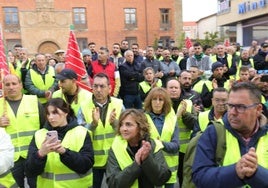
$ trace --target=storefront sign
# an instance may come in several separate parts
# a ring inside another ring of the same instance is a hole
[[[238,6],[238,14],[244,14],[250,11],[256,10],[262,8],[264,8],[266,6],[267,2],[267,0],[260,0],[258,1],[252,2],[248,1],[243,3],[240,3]]]

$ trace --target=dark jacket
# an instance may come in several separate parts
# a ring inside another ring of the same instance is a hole
[[[158,59],[153,58],[149,59],[147,58],[144,60],[143,61],[141,65],[141,69],[143,70],[148,67],[152,67],[155,73],[160,72],[164,72],[163,67],[161,65],[160,61],[156,60]]]
[[[142,72],[141,68],[141,64],[137,63],[134,61],[132,64],[128,62],[126,62],[119,66],[120,80],[121,78],[120,96],[122,97],[125,95],[138,95],[139,93],[139,82],[143,81],[144,78]]]
[[[254,64],[254,68],[257,70],[268,70],[268,62],[265,61],[265,58],[267,54],[266,52],[261,51],[261,49],[260,49],[257,54],[253,57]]]
[[[228,80],[230,77],[230,75],[235,75],[237,71],[236,63],[237,63],[235,58],[232,58],[231,66],[229,67],[228,61],[227,58],[229,56],[226,52],[225,55],[225,57],[223,58],[219,58],[221,57],[216,56],[217,61],[220,62],[228,68],[228,70],[225,74],[224,72],[224,78],[225,76]]]
[[[241,187],[248,183],[252,187],[256,187],[261,188],[268,187],[268,183],[267,179],[268,175],[268,170],[258,164],[257,170],[252,177],[241,180],[238,176],[235,169],[235,164],[227,166],[218,166],[215,160],[215,154],[217,142],[216,134],[217,134],[214,126],[209,126],[205,131],[200,138],[196,149],[196,153],[192,169],[193,171],[193,180],[197,187],[201,188],[203,187],[224,188]],[[239,144],[241,156],[247,152],[250,147],[256,147],[258,141],[261,137],[266,135],[268,130],[267,124],[261,126],[258,131],[254,134],[247,146],[242,138],[231,127],[227,119],[227,113],[223,116],[223,120],[225,127],[233,136],[237,138]]]
[[[27,73],[25,80],[25,86],[27,90],[30,94],[37,95],[39,97],[45,97],[45,91],[40,89],[35,86],[33,82],[31,77],[30,70]],[[46,69],[46,70],[44,74],[41,74],[41,73],[38,69],[36,65],[34,64],[32,67],[32,69],[42,76],[44,83],[46,82],[45,78],[46,74],[48,74],[49,67],[47,64]],[[48,89],[53,93],[58,87],[58,83],[56,79],[55,78],[53,85]]]
[[[109,151],[109,155],[108,160],[106,171],[107,179],[107,183],[109,188],[124,188],[131,187],[135,180],[138,179],[140,188],[152,188],[155,186],[160,186],[166,183],[169,179],[171,175],[171,171],[169,170],[162,152],[160,149],[157,153],[153,153],[155,146],[154,140],[150,140],[152,148],[151,152],[146,160],[144,160],[140,166],[135,162],[135,155],[129,147],[127,147],[127,151],[132,159],[133,159],[133,163],[129,166],[122,170],[121,169],[118,163],[114,153],[112,149]]]
[[[83,174],[87,172],[88,172],[89,169],[93,167],[94,161],[94,156],[92,144],[91,139],[89,134],[87,134],[84,141],[84,145],[82,147],[79,152],[72,151],[68,149],[65,150],[67,151],[63,154],[58,154],[60,155],[60,159],[63,164],[72,170],[79,174]],[[43,173],[47,161],[47,157],[40,158],[38,154],[38,149],[36,145],[35,138],[34,136],[30,144],[28,153],[28,157],[26,161],[26,174],[30,177],[34,177],[39,175]],[[70,119],[67,125],[63,127],[52,128],[49,124],[46,124],[45,127],[48,130],[55,130],[58,132],[58,136],[59,140],[63,140],[64,137],[68,131],[78,126],[77,121],[76,119]]]

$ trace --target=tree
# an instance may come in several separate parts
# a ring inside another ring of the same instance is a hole
[[[217,43],[222,42],[223,42],[223,39],[219,37],[219,33],[218,31],[212,32],[208,32],[208,31],[204,33],[205,35],[205,39],[197,39],[197,42],[200,42],[202,46],[206,45],[215,46]]]

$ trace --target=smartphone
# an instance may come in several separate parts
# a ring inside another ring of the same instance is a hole
[[[268,75],[262,75],[260,81],[263,82],[268,82]]]
[[[48,131],[46,135],[47,139],[47,140],[51,140],[52,142],[56,142],[58,139],[58,135],[57,131]]]

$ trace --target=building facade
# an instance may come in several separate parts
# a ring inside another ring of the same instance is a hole
[[[252,40],[256,40],[260,43],[267,39],[268,39],[268,33],[267,35],[268,25],[268,0],[218,0],[218,4],[217,23],[218,26],[236,26],[236,42],[237,42],[244,46],[250,46]]]
[[[182,32],[182,0],[156,0],[152,1],[148,0],[118,0],[114,1],[106,0],[78,0],[72,1],[50,0],[29,0],[25,1],[17,0],[0,0],[0,21],[2,28],[5,43],[8,49],[12,49],[15,44],[20,43],[26,48],[31,55],[37,52],[46,53],[52,53],[59,49],[66,49],[69,37],[70,25],[74,25],[74,31],[81,50],[87,47],[88,42],[95,42],[97,47],[104,46],[111,48],[113,43],[128,40],[130,44],[136,42],[143,48],[148,45],[153,45],[155,41],[159,40],[163,41],[163,46],[168,47],[171,41],[175,41]]]

